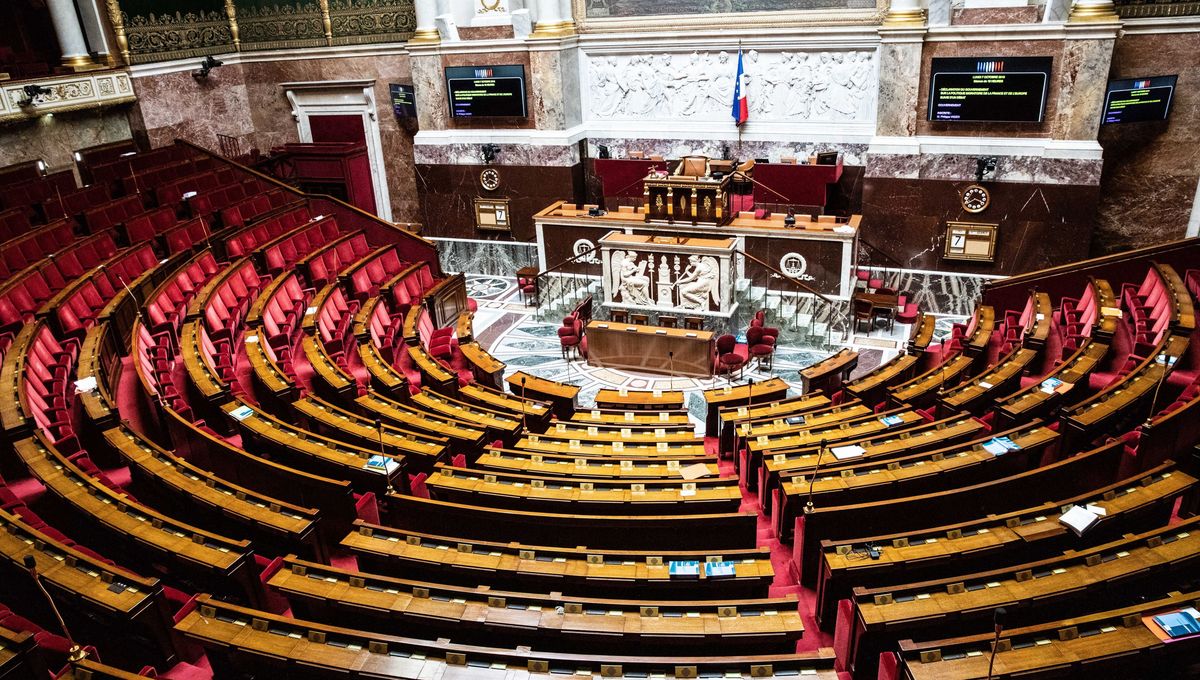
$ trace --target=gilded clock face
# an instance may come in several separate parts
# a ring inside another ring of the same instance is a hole
[[[486,168],[481,172],[480,179],[480,184],[485,190],[492,191],[496,190],[500,183],[500,173],[494,168]]]
[[[961,198],[961,202],[963,209],[970,213],[979,213],[985,210],[990,203],[990,194],[986,188],[978,184],[974,184],[967,187],[963,192]]]

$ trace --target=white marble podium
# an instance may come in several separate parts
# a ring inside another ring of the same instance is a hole
[[[733,258],[738,240],[731,238],[718,239],[658,236],[611,231],[598,240],[602,263],[603,304],[608,307],[656,312],[730,317],[736,309],[734,286]]]

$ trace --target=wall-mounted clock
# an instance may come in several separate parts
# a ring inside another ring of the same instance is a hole
[[[984,212],[990,204],[990,193],[984,186],[977,184],[973,184],[964,189],[961,196],[961,204],[964,210],[972,214]]]
[[[483,170],[480,175],[480,183],[483,188],[488,191],[494,191],[499,187],[500,181],[500,174],[497,169],[489,167]]]

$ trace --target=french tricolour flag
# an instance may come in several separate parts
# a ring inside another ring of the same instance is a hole
[[[748,109],[747,90],[744,71],[742,50],[739,48],[735,88],[733,93],[732,110],[732,116],[737,126],[743,125],[748,118]]]

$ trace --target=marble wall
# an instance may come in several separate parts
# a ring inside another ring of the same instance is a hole
[[[487,238],[488,234],[475,230],[474,197],[509,198],[512,224],[512,238],[518,241],[531,241],[535,237],[532,216],[556,201],[582,196],[583,172],[581,163],[567,167],[507,165],[494,167],[500,172],[500,186],[494,191],[486,191],[480,184],[479,177],[485,165],[437,164],[417,164],[416,169],[417,191],[421,197],[421,212],[417,220],[424,225],[426,236],[465,238]]]
[[[156,146],[181,138],[211,149],[218,148],[217,133],[239,138],[245,147],[269,151],[272,147],[299,141],[296,123],[281,84],[286,82],[367,79],[376,79],[377,110],[394,221],[420,221],[413,164],[412,132],[392,114],[388,84],[412,82],[408,59],[400,55],[259,61],[228,64],[214,70],[207,80],[197,82],[188,71],[135,77],[134,85],[139,101],[130,119],[134,128]]]
[[[128,105],[105,109],[62,113],[39,117],[31,120],[0,125],[0,167],[37,159],[43,159],[52,170],[72,168],[74,164],[72,153],[76,150],[96,145],[130,139],[132,134],[128,118]]]
[[[1178,74],[1178,83],[1170,117],[1168,121],[1100,126],[1099,140],[1104,149],[1105,160],[1093,254],[1098,255],[1170,241],[1184,236],[1200,172],[1200,58],[1200,32],[1154,35],[1127,35],[1118,41],[1112,61],[1111,78],[1124,78]]]

